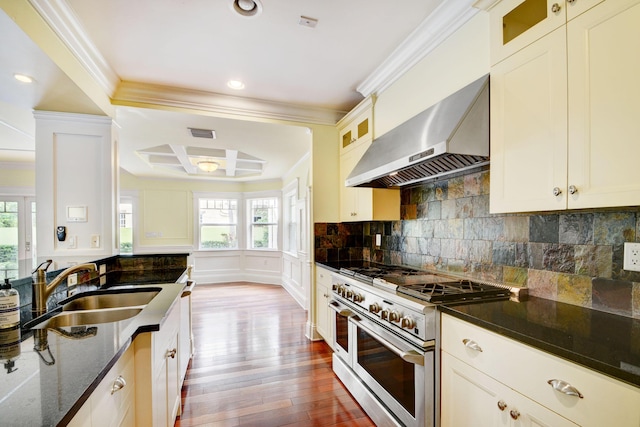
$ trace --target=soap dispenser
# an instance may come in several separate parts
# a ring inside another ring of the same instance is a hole
[[[4,284],[0,286],[0,329],[13,328],[20,325],[20,313],[19,294],[16,290],[12,288],[9,279],[5,278]]]

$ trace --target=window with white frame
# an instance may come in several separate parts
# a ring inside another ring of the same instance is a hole
[[[200,241],[199,245],[200,249],[234,249],[238,248],[237,230],[238,222],[238,199],[208,198],[201,198],[199,201],[199,233]]]
[[[278,231],[278,197],[263,198],[250,199],[247,201],[248,211],[248,215],[247,219],[249,224],[248,245],[249,249],[277,249]]]
[[[298,228],[297,219],[297,195],[295,190],[287,192],[284,197],[283,219],[284,227],[284,235],[283,242],[284,250],[291,253],[297,253],[297,232]]]

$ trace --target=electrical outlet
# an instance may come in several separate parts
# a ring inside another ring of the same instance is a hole
[[[72,273],[74,274],[70,274],[67,278],[67,286],[70,286],[77,285],[78,281],[77,273]]]
[[[76,247],[76,236],[69,236],[68,239],[67,248],[70,249],[75,249]]]
[[[100,235],[91,235],[91,245],[90,243],[91,248],[100,248]]]
[[[640,271],[640,243],[624,242],[624,256],[623,269],[631,271]]]
[[[375,237],[375,246],[379,247],[380,245],[381,247],[381,234],[376,234]]]

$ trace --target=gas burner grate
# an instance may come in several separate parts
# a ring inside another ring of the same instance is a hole
[[[397,292],[434,303],[495,299],[507,299],[510,295],[510,290],[494,286],[484,284],[464,279],[451,281],[432,283],[424,283],[399,286]]]

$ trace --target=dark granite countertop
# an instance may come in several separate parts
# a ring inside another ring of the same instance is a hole
[[[530,297],[524,302],[496,301],[461,305],[441,306],[441,311],[509,338],[516,340],[635,386],[640,387],[640,320],[540,298]]]
[[[66,425],[85,402],[97,385],[140,333],[160,330],[166,314],[181,294],[186,284],[180,283],[162,283],[137,286],[142,287],[160,288],[160,292],[136,317],[122,321],[95,325],[88,336],[81,339],[71,339],[52,329],[45,329],[49,350],[37,352],[34,348],[34,338],[30,337],[21,343],[21,353],[10,373],[4,368],[0,374],[0,412],[3,420],[0,424],[15,426],[47,426]],[[67,332],[75,332],[81,335],[89,329],[85,327],[68,328],[60,328]]]
[[[640,388],[640,320],[541,298],[529,297],[524,302],[496,301],[440,306],[441,311],[509,338],[513,339]],[[336,272],[342,267],[366,265],[364,261],[342,261],[340,262],[315,262],[319,266]]]

